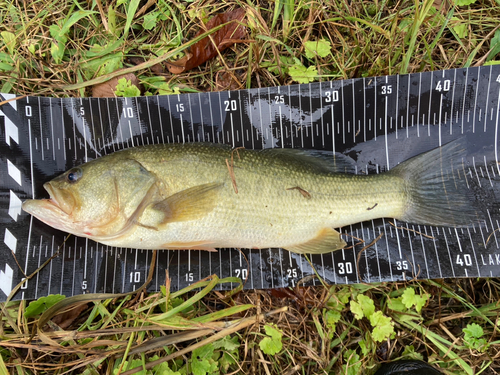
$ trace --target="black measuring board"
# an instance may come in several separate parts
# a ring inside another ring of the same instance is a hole
[[[20,210],[24,199],[49,197],[41,185],[74,166],[120,149],[146,144],[180,142],[212,142],[253,149],[285,147],[325,150],[343,154],[352,160],[357,173],[380,173],[411,157],[463,137],[468,147],[461,164],[474,204],[484,215],[484,220],[469,228],[449,228],[413,225],[386,218],[341,228],[349,247],[332,253],[309,256],[318,274],[331,284],[453,277],[500,277],[500,168],[499,159],[500,65],[473,68],[235,91],[128,98],[81,98],[71,99],[28,97],[0,106],[0,301],[4,300],[15,286],[53,255],[58,254],[43,270],[22,286],[14,299],[32,299],[58,292],[67,296],[91,292],[126,292],[138,288],[145,280],[149,270],[152,252],[147,250],[113,248],[82,238],[72,236],[64,243],[67,234],[51,228]],[[235,276],[246,280],[244,288],[269,288],[293,286],[301,279],[315,273],[305,257],[282,249],[222,249],[217,252],[159,250],[153,281],[148,288],[156,291],[165,281],[165,269],[170,273],[172,290],[177,290],[212,274],[222,277]],[[358,257],[360,250],[381,234],[381,238]],[[13,98],[4,94],[1,100]],[[319,284],[317,278],[308,283]]]

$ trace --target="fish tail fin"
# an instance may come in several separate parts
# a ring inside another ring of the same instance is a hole
[[[407,208],[404,214],[399,219],[410,223],[439,226],[466,227],[481,219],[473,206],[471,200],[472,193],[468,190],[461,158],[465,150],[465,139],[461,138],[443,146],[417,156],[393,168],[390,172],[401,177],[406,181],[407,197]]]

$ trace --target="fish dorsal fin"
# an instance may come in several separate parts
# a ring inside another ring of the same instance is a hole
[[[218,203],[218,195],[220,188],[224,185],[221,183],[209,183],[192,187],[173,194],[164,200],[154,204],[152,209],[163,212],[164,217],[160,225],[168,224],[170,222],[175,222],[195,220],[203,217],[212,211]]]
[[[309,150],[285,148],[274,148],[260,151],[270,156],[275,157],[277,161],[281,161],[287,164],[292,163],[302,167],[305,167],[316,172],[345,173],[354,173],[355,167],[353,160],[342,154],[319,150]]]
[[[309,253],[314,254],[321,254],[330,252],[344,248],[346,246],[346,242],[341,238],[339,232],[331,228],[324,228],[320,230],[316,237],[304,243],[296,245],[285,247],[289,251],[301,254]]]

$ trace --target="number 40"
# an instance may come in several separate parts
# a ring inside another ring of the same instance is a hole
[[[450,86],[451,84],[450,80],[444,80],[443,83],[439,80],[436,85],[436,91],[442,92],[440,91],[448,91],[450,90]]]

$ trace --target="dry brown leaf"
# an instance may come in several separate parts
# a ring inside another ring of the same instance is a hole
[[[168,62],[166,65],[169,71],[174,74],[178,74],[187,71],[200,65],[210,59],[215,57],[221,51],[244,38],[246,34],[246,30],[244,26],[240,24],[245,16],[246,12],[242,7],[234,10],[219,14],[209,20],[205,26],[206,30],[201,30],[195,35],[198,36],[206,31],[225,23],[233,21],[208,37],[206,37],[193,45],[188,53],[182,58],[174,62]]]
[[[216,90],[219,91],[237,90],[242,88],[242,84],[238,79],[233,72],[223,70],[217,72],[216,79]]]
[[[130,64],[135,66],[143,63],[147,60],[145,58],[138,56],[131,56],[127,58],[127,62]],[[162,65],[163,64],[155,64],[149,68],[152,72],[159,75],[165,73],[164,69]]]
[[[442,14],[446,16],[452,6],[449,0],[434,0],[433,3],[435,9],[439,10]]]
[[[86,309],[87,309],[88,305],[89,304],[85,303],[83,304],[74,306],[74,307],[67,311],[55,316],[52,320],[55,324],[57,324],[60,328],[65,329],[69,327],[73,322],[80,314],[82,312]]]
[[[139,80],[133,73],[128,73],[111,79],[103,83],[92,86],[92,97],[116,97],[115,93],[117,84],[119,79],[125,78],[131,81],[131,83],[138,87],[142,92],[143,90]]]

